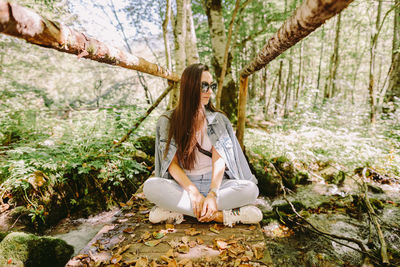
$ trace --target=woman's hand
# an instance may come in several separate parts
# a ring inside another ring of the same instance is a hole
[[[215,213],[218,211],[217,208],[217,206],[215,194],[211,193],[209,193],[205,199],[204,202],[201,213],[201,217],[198,220],[201,222],[209,222],[213,220],[214,220]]]
[[[188,191],[191,202],[191,203],[193,210],[195,216],[199,219],[200,215],[201,217],[201,213],[203,206],[203,204],[205,199],[203,195],[197,190],[190,190]]]

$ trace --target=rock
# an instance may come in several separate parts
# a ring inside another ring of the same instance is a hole
[[[21,232],[14,232],[7,235],[0,243],[0,266],[24,266],[28,267],[47,266],[57,267],[58,266],[63,266],[67,263],[74,251],[73,247],[68,244],[64,241],[56,238],[43,236],[42,238],[34,235]],[[11,262],[12,265],[7,265]]]
[[[319,171],[321,175],[324,178],[327,183],[339,185],[343,184],[344,181],[346,177],[345,173],[341,170],[334,166],[329,166]]]

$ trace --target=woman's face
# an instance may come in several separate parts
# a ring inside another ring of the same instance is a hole
[[[207,92],[203,93],[201,90],[201,105],[206,105],[209,103],[212,92],[211,88],[209,88]],[[207,71],[203,71],[202,74],[201,79],[201,83],[205,82],[209,84],[210,86],[213,81],[212,75]]]

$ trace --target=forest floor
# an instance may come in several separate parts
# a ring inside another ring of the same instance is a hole
[[[102,265],[114,264],[116,266],[158,266],[162,265],[175,266],[229,266],[232,262],[253,266],[267,265],[273,263],[265,247],[264,235],[259,225],[236,225],[232,228],[213,223],[199,223],[195,220],[188,217],[180,224],[151,224],[148,220],[148,214],[153,205],[146,200],[141,193],[134,195],[132,199],[115,215],[112,223],[105,226],[99,232],[77,256],[70,260],[67,266]]]

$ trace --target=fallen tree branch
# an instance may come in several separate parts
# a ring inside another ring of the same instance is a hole
[[[387,253],[387,246],[382,232],[381,227],[377,220],[377,218],[374,210],[369,200],[368,193],[368,187],[366,181],[366,172],[367,168],[364,168],[362,172],[362,177],[364,193],[364,202],[366,205],[370,220],[371,220],[374,225],[377,232],[379,241],[381,245],[380,251],[381,259],[383,264],[388,265],[389,261]]]
[[[29,9],[13,3],[0,1],[0,33],[23,39],[30,43],[68,53],[78,55],[78,58],[87,58],[96,61],[135,70],[177,82],[181,79],[177,74],[156,64],[149,62],[143,58],[134,55],[112,46],[106,44],[88,36],[71,28],[54,21],[49,20],[41,16]]]
[[[115,148],[119,146],[125,141],[128,139],[132,132],[138,128],[139,126],[148,116],[159,104],[165,97],[176,85],[176,83],[170,82],[168,87],[158,98],[153,104],[146,112],[146,113],[141,116],[136,122],[134,126],[116,143],[112,146],[112,148],[107,152],[110,152]]]

